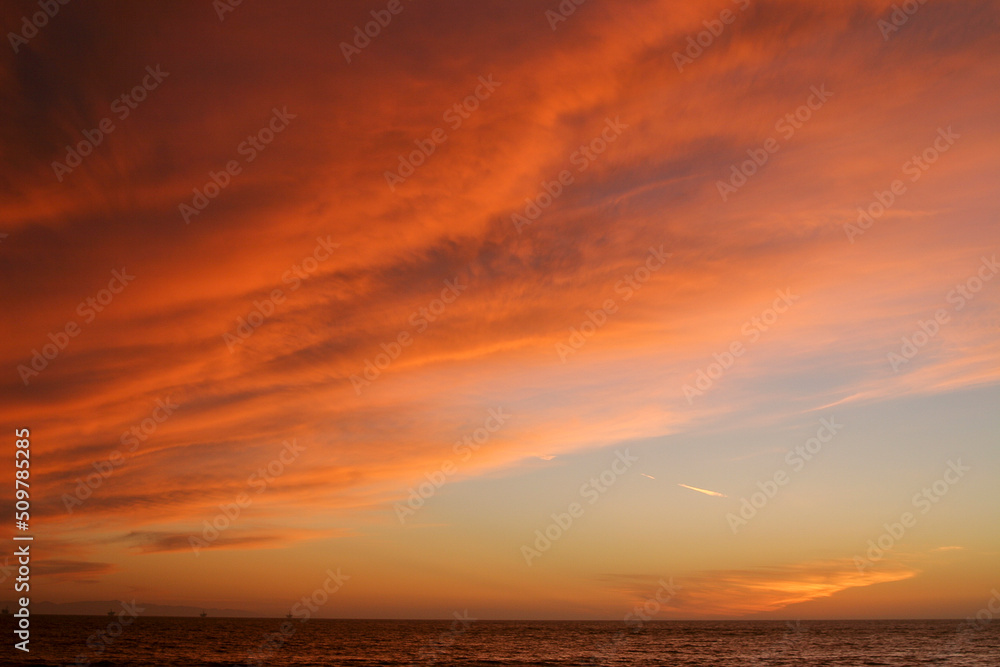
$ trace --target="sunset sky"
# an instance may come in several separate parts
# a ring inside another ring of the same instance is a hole
[[[282,615],[338,570],[349,578],[317,616],[440,619],[466,608],[474,618],[621,618],[671,580],[678,590],[656,618],[755,618],[964,617],[976,614],[1000,585],[1000,276],[1000,166],[1000,1],[855,0],[529,1],[70,2],[35,29],[36,2],[16,0],[2,9],[0,235],[3,317],[0,419],[7,439],[0,475],[14,479],[14,429],[30,428],[34,603],[121,599]],[[12,483],[3,481],[4,534],[14,534]],[[8,568],[1,599],[14,600]]]

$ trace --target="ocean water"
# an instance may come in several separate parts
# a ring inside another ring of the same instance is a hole
[[[12,618],[3,617],[5,640],[1,665],[89,665],[115,667],[268,665],[277,667],[410,665],[517,666],[613,666],[626,665],[751,667],[756,666],[888,666],[943,665],[989,667],[1000,666],[1000,621],[973,628],[958,621],[648,622],[636,630],[620,622],[390,621],[248,619],[139,617],[128,627],[115,626],[108,617],[84,616],[33,616],[30,654],[12,650]]]

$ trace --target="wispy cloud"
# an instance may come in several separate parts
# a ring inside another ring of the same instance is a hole
[[[213,12],[97,9],[61,14],[19,55],[1,63],[4,222],[0,276],[10,321],[0,341],[4,423],[37,424],[47,449],[34,480],[39,539],[65,540],[67,561],[98,542],[137,572],[184,553],[184,539],[259,479],[285,439],[296,438],[307,452],[273,479],[219,547],[230,553],[367,533],[407,487],[455,456],[454,444],[479,426],[487,409],[502,405],[518,417],[461,464],[463,480],[511,473],[596,447],[713,427],[723,419],[780,420],[832,405],[852,405],[994,385],[1000,378],[995,320],[1000,293],[985,288],[898,374],[885,358],[994,247],[996,131],[996,15],[988,3],[929,3],[887,47],[876,26],[887,2],[760,0],[686,71],[678,73],[671,56],[718,11],[718,2],[647,2],[587,7],[553,33],[533,2],[516,0],[494,6],[427,5],[410,13],[348,66],[335,45],[365,13],[350,3],[304,2],[300,13],[246,5],[220,29]],[[842,227],[902,174],[900,167],[949,123],[964,137],[853,245]],[[50,166],[112,111],[111,102],[158,62],[171,75],[60,183]],[[268,119],[276,105],[298,115],[188,226],[177,213]],[[721,202],[716,185],[805,103],[811,86],[825,84],[834,95],[729,201]],[[473,91],[482,75],[503,83],[393,192],[383,174],[446,122],[445,114]],[[684,401],[681,387],[738,342],[747,349],[693,406]],[[803,300],[771,327],[740,330],[790,284]],[[510,221],[566,170],[573,178],[520,235]],[[131,450],[123,441],[168,394],[183,407]],[[111,271],[125,267],[137,279],[89,320],[77,305],[103,296]],[[670,265],[635,286],[649,246],[671,250]],[[339,244],[329,259],[304,272],[319,237]],[[81,328],[52,359],[40,354],[72,323]],[[563,365],[554,345],[586,335],[586,344]],[[613,118],[630,126],[612,143],[600,136]],[[231,352],[222,336],[249,328],[253,332]],[[445,280],[469,286],[445,305]],[[17,367],[33,363],[41,371],[26,386]],[[598,328],[592,318],[611,299],[615,310]],[[105,527],[111,518],[124,522],[112,547]],[[79,491],[87,499],[68,513],[63,497]],[[358,395],[351,377],[366,374],[371,384]],[[727,495],[680,483],[685,488],[719,498]]]

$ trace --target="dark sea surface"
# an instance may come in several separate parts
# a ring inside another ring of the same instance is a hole
[[[760,665],[877,666],[951,665],[985,667],[1000,667],[1000,621],[973,628],[961,621],[648,622],[636,630],[620,622],[536,622],[476,621],[463,625],[457,621],[383,621],[186,618],[138,617],[127,627],[114,626],[112,618],[88,616],[32,616],[30,654],[13,650],[13,618],[3,617],[5,641],[0,660],[1,665],[93,665],[105,667],[271,665],[275,666],[436,665],[494,666],[653,665],[748,667]]]

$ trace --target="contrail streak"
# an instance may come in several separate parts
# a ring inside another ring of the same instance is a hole
[[[725,494],[709,490],[702,489],[684,484],[678,484],[679,486],[695,491],[712,496],[721,497],[729,497]]]

